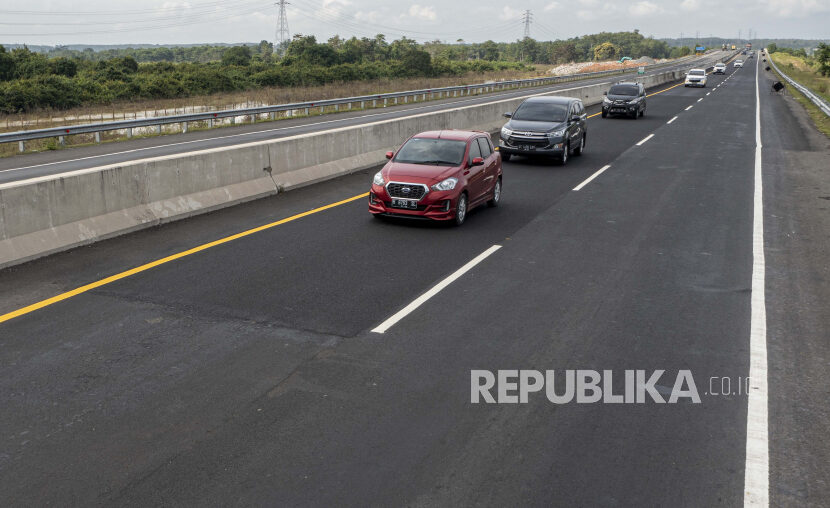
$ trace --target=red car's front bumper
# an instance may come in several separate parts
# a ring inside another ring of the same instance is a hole
[[[454,218],[457,199],[460,194],[460,190],[444,191],[429,190],[418,202],[417,209],[396,208],[391,206],[392,198],[387,192],[385,187],[373,184],[369,196],[369,211],[373,214],[407,218],[441,220],[449,220]]]

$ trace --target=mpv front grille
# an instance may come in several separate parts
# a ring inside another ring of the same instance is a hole
[[[509,145],[516,146],[522,146],[526,145],[529,146],[544,147],[549,145],[549,140],[546,138],[541,139],[537,138],[527,138],[511,136],[507,140]]]
[[[400,198],[420,200],[426,193],[426,188],[421,184],[414,184],[390,182],[387,186],[387,191],[390,196],[394,198]]]

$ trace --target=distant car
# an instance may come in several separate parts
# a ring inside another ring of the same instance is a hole
[[[705,69],[691,69],[687,74],[684,84],[685,87],[693,86],[698,87],[705,87],[707,83],[707,78]]]
[[[486,202],[489,206],[496,206],[500,203],[502,184],[502,164],[500,154],[494,150],[487,132],[445,130],[423,132],[408,138],[397,152],[389,152],[385,155],[391,160],[374,175],[369,196],[369,211],[376,217],[387,216],[452,221],[457,225],[464,224],[469,210]]]
[[[609,114],[612,115],[619,114],[628,116],[635,119],[644,115],[646,108],[646,93],[642,84],[634,82],[621,82],[611,86],[604,98],[602,104],[602,118],[606,118]]]
[[[713,73],[716,74],[725,74],[726,68],[727,68],[725,64],[720,62],[714,65]]]
[[[736,68],[742,68],[743,64],[743,60],[739,59],[737,61],[736,59],[733,65]]]
[[[503,160],[510,160],[511,155],[542,156],[553,156],[559,159],[562,165],[566,164],[571,154],[580,155],[584,152],[587,135],[587,116],[582,101],[577,98],[546,96],[536,96],[524,100],[513,113],[505,113],[504,116],[510,119],[501,129],[499,151],[502,155]]]

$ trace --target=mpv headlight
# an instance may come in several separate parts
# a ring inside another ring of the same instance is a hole
[[[501,136],[505,138],[506,138],[512,135],[513,133],[514,132],[506,127],[502,127],[501,132]]]
[[[445,191],[454,189],[458,180],[458,179],[454,177],[450,177],[439,183],[435,184],[431,187],[433,190],[440,191]]]
[[[374,176],[373,180],[373,184],[380,186],[384,185],[385,182],[382,175],[382,171],[378,171]]]
[[[563,136],[565,132],[565,129],[560,129],[558,130],[549,132],[548,135],[553,138]]]

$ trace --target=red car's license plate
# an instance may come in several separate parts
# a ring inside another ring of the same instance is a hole
[[[396,208],[415,209],[417,208],[417,201],[413,200],[403,199],[392,199],[391,206]]]

